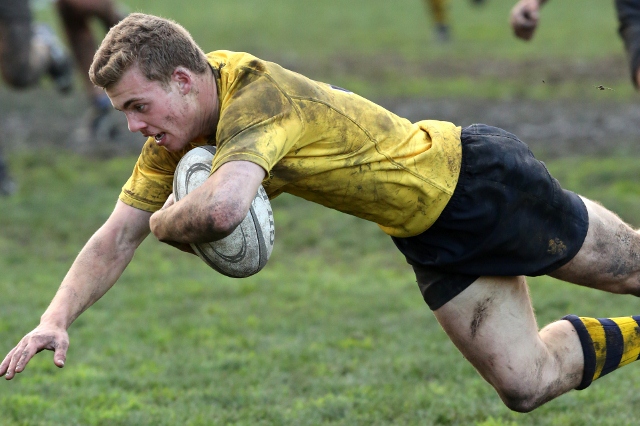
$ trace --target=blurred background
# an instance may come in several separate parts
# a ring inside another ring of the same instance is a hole
[[[635,384],[640,380],[639,366],[632,365],[581,392],[572,392],[527,415],[511,413],[450,343],[422,300],[410,268],[378,226],[284,195],[273,201],[276,227],[275,249],[267,267],[254,277],[237,281],[218,275],[199,260],[147,239],[117,285],[70,328],[71,346],[65,369],[54,368],[51,352],[38,355],[24,373],[11,382],[0,383],[0,425],[318,425],[534,425],[635,424],[640,412]],[[413,121],[429,118],[451,121],[463,126],[481,122],[505,128],[522,138],[565,187],[602,202],[636,227],[640,225],[640,100],[631,83],[613,1],[550,2],[542,9],[540,27],[530,43],[514,38],[508,22],[513,0],[449,1],[447,38],[440,37],[432,14],[422,0],[232,0],[176,2],[167,0],[120,0],[123,11],[151,13],[174,19],[187,28],[206,52],[219,49],[246,51],[316,79],[350,89]],[[0,145],[19,190],[0,201],[0,353],[7,353],[37,322],[81,246],[108,216],[139,152],[143,136],[128,134],[124,117],[113,115],[118,131],[109,137],[91,137],[86,128],[88,105],[78,76],[73,93],[61,96],[46,79],[36,88],[18,92],[0,85]],[[529,280],[540,326],[569,313],[598,317],[640,314],[637,299],[603,294],[542,277]],[[37,21],[49,23],[65,40],[52,2],[32,1]],[[100,39],[105,32],[97,24],[94,31]]]

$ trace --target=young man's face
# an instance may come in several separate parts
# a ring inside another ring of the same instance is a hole
[[[169,151],[177,151],[183,148],[192,140],[198,136],[195,131],[195,120],[193,116],[193,100],[185,92],[185,87],[191,87],[182,81],[180,76],[173,76],[167,87],[163,86],[160,82],[148,80],[139,70],[135,65],[125,72],[119,82],[105,91],[114,107],[125,113],[130,132],[139,132],[146,137],[153,137],[158,145],[163,147]]]

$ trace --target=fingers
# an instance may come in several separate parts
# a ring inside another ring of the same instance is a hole
[[[52,332],[49,330],[43,333],[37,329],[25,336],[14,349],[11,350],[0,365],[0,377],[4,375],[7,380],[11,380],[18,373],[22,372],[31,359],[39,352],[45,349],[54,350],[54,364],[60,368],[64,366],[69,343],[66,332]]]
[[[57,345],[56,346],[54,352],[54,363],[57,367],[62,368],[63,368],[66,360],[66,355],[68,348],[68,342],[64,341]]]
[[[38,349],[34,347],[34,345],[26,343],[24,338],[10,353],[11,357],[10,357],[5,377],[7,380],[11,380],[18,373],[22,372],[30,360],[38,351]]]
[[[0,377],[4,376],[7,372],[10,362],[16,349],[14,348],[9,352],[0,365]]]
[[[22,351],[17,352],[18,356],[14,356],[14,360],[17,359],[15,366],[15,372],[18,373],[23,371],[27,364],[30,360],[38,351],[32,344],[28,344]],[[11,363],[10,366],[11,368]]]

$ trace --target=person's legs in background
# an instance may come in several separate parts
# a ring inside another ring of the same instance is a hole
[[[450,41],[450,31],[448,11],[448,0],[425,0],[425,5],[429,10],[434,21],[435,27],[435,37],[438,42],[444,43]]]
[[[50,75],[57,90],[63,93],[67,93],[72,89],[73,81],[73,65],[72,61],[53,31],[47,26],[42,24],[34,25],[31,11],[28,2],[21,0],[6,0],[0,4],[0,73],[3,79],[8,86],[15,89],[24,89],[36,86],[44,75]],[[7,165],[0,156],[0,195],[9,195],[15,191],[16,186],[9,175]]]
[[[58,0],[57,5],[59,14],[68,38],[69,43],[82,77],[84,87],[92,106],[92,111],[90,119],[91,136],[95,136],[99,133],[110,138],[115,136],[116,129],[111,126],[108,119],[112,108],[111,104],[104,91],[95,87],[89,79],[88,72],[97,48],[97,43],[91,28],[91,21],[96,18],[106,30],[118,23],[124,16],[118,9],[114,1],[110,0]]]

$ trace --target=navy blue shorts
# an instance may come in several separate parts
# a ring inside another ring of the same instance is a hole
[[[414,237],[392,239],[414,269],[420,289],[426,302],[432,310],[436,310],[464,290],[480,276],[534,276],[547,274],[564,265],[576,255],[583,243],[588,229],[588,213],[579,195],[561,188],[557,180],[552,177],[543,163],[535,159],[528,146],[512,134],[501,129],[481,124],[475,124],[461,130],[462,158],[460,177],[452,197],[440,216],[428,230]]]

